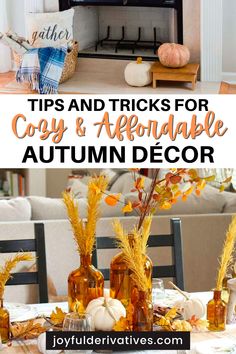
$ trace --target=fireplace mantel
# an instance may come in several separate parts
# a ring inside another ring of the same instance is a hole
[[[204,81],[217,82],[222,80],[222,39],[223,17],[223,5],[222,0],[201,0],[201,80]]]
[[[223,0],[201,0],[201,29],[200,27],[201,35],[201,77],[202,81],[221,81],[222,77],[222,21],[223,23],[222,14],[223,11],[222,6]],[[45,8],[48,9],[47,3],[51,2],[51,0],[25,0],[24,5],[25,13],[30,12],[43,12]],[[71,7],[71,0],[58,0],[61,10]],[[55,5],[50,7],[50,11],[57,11],[56,0],[54,0]]]

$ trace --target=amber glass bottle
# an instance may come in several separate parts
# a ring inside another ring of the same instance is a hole
[[[122,252],[117,255],[113,257],[110,266],[110,296],[119,300],[126,306],[127,306],[129,302],[132,297],[132,292],[135,287],[132,280],[130,276],[132,272],[128,268],[124,259],[123,253]],[[145,272],[149,283],[149,298],[151,301],[152,287],[152,271],[153,267],[151,259],[147,255],[143,255]],[[133,235],[129,234],[129,241],[132,246],[133,240]]]
[[[81,263],[79,268],[75,270],[69,275],[68,280],[68,296],[69,312],[84,312],[89,302],[94,299],[103,296],[104,286],[104,278],[101,272],[94,267],[91,262],[91,255],[80,255],[80,261]]]
[[[152,331],[153,329],[153,307],[151,302],[149,299],[149,292],[139,291],[138,292],[138,299],[136,303],[134,304],[133,321],[133,331],[143,332],[146,331]]]
[[[221,296],[221,291],[217,290],[214,290],[214,296],[212,300],[208,302],[207,307],[207,319],[209,323],[208,328],[211,331],[223,331],[225,330],[226,322],[226,305]]]
[[[2,343],[6,343],[10,338],[10,319],[9,312],[4,308],[3,303],[3,299],[0,299],[0,332]]]

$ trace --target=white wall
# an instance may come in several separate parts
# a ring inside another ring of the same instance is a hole
[[[67,186],[68,180],[68,176],[71,175],[72,171],[71,169],[47,169],[46,172],[46,195],[47,197],[56,198],[60,198],[63,192]]]
[[[234,73],[236,81],[236,19],[236,0],[223,0],[223,73]],[[223,74],[223,76],[227,76],[227,74]]]
[[[25,1],[28,1],[26,0],[7,0],[7,6],[9,21],[9,28],[13,30],[19,34],[20,35],[24,36],[25,34],[25,20],[24,16],[25,6]],[[44,6],[45,12],[49,12],[58,11],[59,9],[59,4],[58,0],[44,0]]]
[[[25,1],[28,1],[26,0],[7,0],[7,7],[9,22],[9,29],[10,29],[16,32],[20,35],[24,36],[25,34]],[[44,6],[45,12],[49,12],[58,11],[59,9],[59,4],[58,0],[44,0]]]

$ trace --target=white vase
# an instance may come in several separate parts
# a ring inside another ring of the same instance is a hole
[[[229,280],[228,279],[227,286],[230,292],[228,304],[227,313],[227,324],[230,324],[235,323],[235,315],[236,297],[236,279],[234,278]]]
[[[11,69],[11,53],[10,48],[9,48],[1,43],[0,44],[0,73],[4,73],[10,71]],[[0,0],[0,32],[4,32],[8,30],[7,11],[6,0]]]

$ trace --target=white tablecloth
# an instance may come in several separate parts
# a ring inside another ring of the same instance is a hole
[[[228,325],[225,332],[211,332],[207,331],[203,333],[191,333],[191,351],[157,351],[155,353],[166,354],[188,354],[201,354],[224,353],[236,353],[236,325]],[[40,304],[32,305],[36,310],[39,315],[49,315],[55,308],[57,306],[61,308],[65,311],[67,311],[68,307],[67,303],[52,303],[50,304]],[[196,293],[191,295],[199,298],[206,304],[212,297],[212,293]],[[153,354],[155,351],[137,351],[137,353]],[[7,353],[11,354],[11,348],[8,348]],[[127,353],[134,353],[132,352],[124,352]]]

